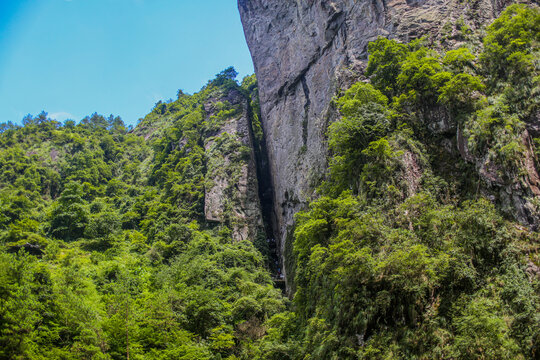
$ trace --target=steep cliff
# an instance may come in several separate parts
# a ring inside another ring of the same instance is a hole
[[[509,2],[482,0],[464,2],[437,0],[353,1],[345,0],[326,1],[322,0],[299,1],[257,0],[239,0],[238,4],[246,36],[259,82],[263,124],[265,132],[273,184],[275,209],[279,231],[281,252],[285,254],[287,232],[293,222],[293,216],[313,196],[314,186],[325,169],[327,158],[326,132],[328,126],[337,115],[331,101],[337,90],[348,86],[354,81],[362,78],[367,61],[367,44],[380,36],[399,39],[406,42],[425,35],[440,47],[455,48],[478,29],[490,23]],[[446,125],[444,116],[439,119],[443,126],[442,132],[449,131],[454,135],[448,152],[457,153],[459,148],[465,159],[476,164],[477,171],[510,211],[523,223],[536,226],[538,218],[531,214],[528,197],[537,195],[537,170],[529,165],[530,173],[526,181],[494,179],[484,165],[483,159],[467,158],[463,152],[463,141],[457,141],[460,134],[455,124]],[[534,156],[529,150],[530,159]]]

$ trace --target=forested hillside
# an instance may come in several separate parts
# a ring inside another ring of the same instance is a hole
[[[248,101],[257,84],[252,77],[246,78],[242,87],[233,80],[235,70],[227,69],[195,95],[179,94],[178,101],[159,103],[134,131],[128,131],[121,119],[94,114],[77,124],[71,121],[61,124],[42,115],[24,118],[22,127],[4,123],[0,139],[0,225],[2,248],[0,255],[0,359],[205,359],[247,357],[253,352],[251,344],[264,333],[263,321],[284,310],[286,302],[271,282],[264,234],[257,250],[253,240],[232,241],[233,219],[220,222],[206,220],[204,212],[205,182],[213,180],[207,176],[212,154],[218,151],[229,154],[239,167],[248,152],[232,134],[216,135],[216,128],[242,110],[223,99],[232,94]],[[213,116],[207,118],[204,104],[220,108]],[[220,141],[207,152],[203,143],[209,139]]]
[[[476,33],[459,24],[447,35],[459,38],[460,47],[446,49],[444,38],[437,42],[421,39],[406,43],[381,37],[369,44],[367,68],[348,89],[340,89],[331,104],[339,116],[325,131],[330,152],[326,172],[317,175],[316,190],[287,236],[291,246],[281,255],[274,245],[271,186],[255,76],[237,82],[235,69],[226,69],[193,96],[179,91],[177,100],[161,102],[134,128],[127,128],[119,117],[94,114],[77,123],[51,121],[46,114],[24,117],[22,126],[7,123],[0,126],[0,359],[526,359],[540,358],[540,237],[534,225],[540,217],[539,181],[540,12],[537,6],[512,5],[488,28]],[[277,285],[283,261],[288,263],[288,298]]]

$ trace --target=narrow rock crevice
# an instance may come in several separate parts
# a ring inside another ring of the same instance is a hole
[[[254,111],[259,112],[259,109],[253,108],[253,106],[249,106],[248,117],[249,125],[249,133],[252,141],[256,166],[256,170],[258,186],[258,192],[262,215],[265,233],[265,239],[268,250],[267,256],[268,258],[268,266],[274,277],[277,287],[283,287],[281,279],[282,270],[281,256],[276,236],[278,234],[277,221],[275,214],[273,187],[271,173],[266,144],[266,139],[264,129],[262,129],[263,133],[262,139],[258,139],[254,134],[254,127],[253,123],[254,117]]]
[[[304,116],[302,122],[302,132],[303,146],[307,148],[308,126],[309,112],[311,104],[310,93],[310,92],[305,76],[301,77],[301,82],[305,98],[304,111]]]

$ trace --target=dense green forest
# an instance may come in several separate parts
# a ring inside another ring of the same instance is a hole
[[[158,104],[135,131],[129,131],[119,118],[93,115],[76,124],[70,120],[63,124],[47,118],[46,114],[25,117],[23,126],[3,125],[0,140],[0,225],[2,248],[0,255],[0,359],[190,359],[243,358],[251,356],[254,341],[264,333],[263,321],[285,310],[287,302],[272,284],[267,260],[251,241],[232,242],[228,225],[204,222],[203,203],[207,159],[202,142],[216,125],[238,111],[222,101],[220,113],[206,120],[202,104],[210,98],[219,98],[233,91],[241,93],[248,99],[256,86],[255,77],[247,77],[240,87],[233,79],[235,70],[227,69],[195,95],[180,94],[176,101]],[[183,147],[176,146],[181,138],[186,140]],[[149,132],[148,123],[158,130]]]
[[[529,269],[539,267],[540,234],[514,221],[503,204],[478,191],[481,181],[472,163],[441,148],[448,137],[436,117],[444,112],[467,138],[468,157],[488,159],[500,176],[516,179],[526,176],[523,131],[537,116],[540,97],[540,15],[539,8],[513,4],[482,34],[460,27],[463,46],[446,52],[444,41],[433,44],[422,38],[407,44],[382,38],[370,43],[366,78],[337,94],[332,104],[341,116],[327,128],[330,162],[310,207],[296,215],[296,225],[290,234],[290,300],[271,281],[276,268],[264,234],[242,242],[233,240],[235,220],[230,210],[221,222],[206,221],[204,197],[216,149],[231,154],[232,163],[244,161],[249,152],[242,143],[215,130],[243,110],[227,101],[234,93],[246,101],[256,154],[263,151],[256,77],[246,77],[239,85],[232,67],[219,74],[196,94],[178,93],[177,101],[161,102],[132,130],[118,117],[94,114],[77,123],[51,121],[46,114],[24,117],[22,125],[0,124],[0,359],[522,359],[540,358],[540,275]],[[205,145],[209,138],[216,138],[212,152]],[[214,104],[213,116],[208,116],[208,101]],[[540,138],[533,138],[529,148],[540,145]]]

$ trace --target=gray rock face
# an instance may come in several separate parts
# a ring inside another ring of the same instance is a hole
[[[248,114],[248,104],[246,98],[236,91],[230,91],[225,98],[209,99],[204,106],[207,117],[207,121],[212,122],[212,118],[224,108],[228,110],[235,110],[233,115],[217,124],[213,135],[205,139],[205,150],[208,161],[205,182],[205,216],[208,221],[226,223],[231,227],[233,239],[237,241],[249,239],[253,241],[259,233],[264,231],[259,197],[255,158]]]
[[[262,112],[262,120],[265,132],[274,190],[274,201],[279,233],[281,252],[285,253],[285,240],[288,228],[293,222],[293,216],[313,194],[313,181],[326,167],[327,150],[325,135],[328,124],[336,115],[331,106],[331,99],[337,88],[346,86],[361,75],[367,60],[367,44],[379,36],[385,36],[406,41],[425,35],[442,39],[451,45],[460,41],[459,32],[454,25],[459,20],[473,29],[490,22],[508,2],[501,0],[479,0],[462,2],[455,0],[276,0],[239,0],[238,4],[246,37],[252,56],[259,84]],[[451,127],[441,117],[440,132],[448,131]]]

